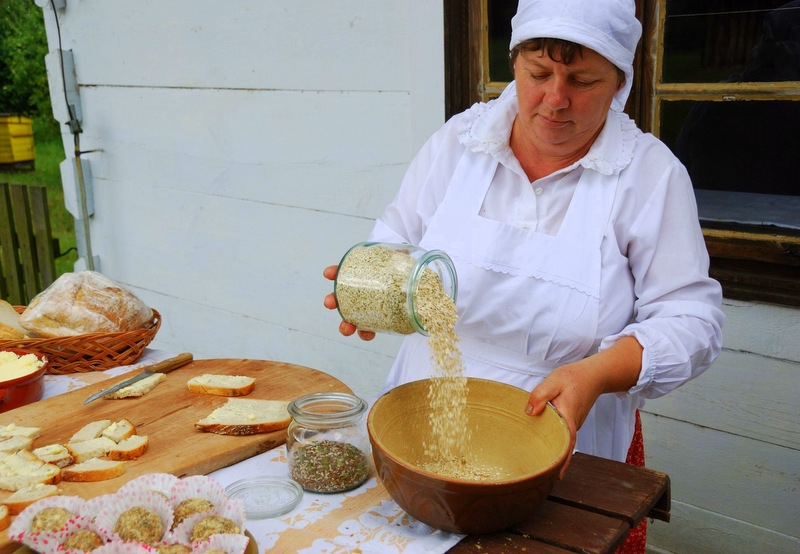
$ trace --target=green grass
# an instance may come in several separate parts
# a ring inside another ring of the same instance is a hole
[[[34,139],[36,158],[33,170],[23,168],[15,169],[0,164],[0,182],[27,184],[38,184],[47,186],[48,205],[52,235],[59,240],[60,252],[68,252],[56,259],[56,269],[57,275],[73,271],[74,264],[77,259],[76,242],[73,217],[67,210],[65,206],[59,164],[66,159],[62,141],[60,136],[52,137],[53,133],[45,133],[38,137],[34,129]]]

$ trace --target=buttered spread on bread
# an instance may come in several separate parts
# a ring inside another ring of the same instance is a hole
[[[232,398],[228,398],[225,404],[215,409],[206,417],[198,421],[195,426],[198,430],[226,435],[248,435],[271,432],[285,429],[291,421],[291,417],[288,411],[288,402],[273,400]]]
[[[187,387],[190,392],[221,396],[243,396],[248,394],[253,391],[256,379],[253,377],[236,375],[216,374],[203,374],[203,375],[192,378],[187,382]]]

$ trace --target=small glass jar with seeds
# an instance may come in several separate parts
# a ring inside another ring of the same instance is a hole
[[[309,394],[296,399],[287,406],[292,419],[287,431],[286,446],[290,477],[308,491],[322,493],[335,493],[351,490],[362,484],[369,477],[371,449],[365,419],[367,404],[363,399],[347,393],[328,392]]]
[[[421,312],[424,305],[436,295],[446,294],[455,302],[457,291],[457,277],[453,262],[445,252],[438,250],[427,250],[413,245],[376,242],[363,242],[355,245],[348,250],[340,262],[334,288],[339,313],[344,321],[351,323],[361,330],[399,334],[410,334],[416,332],[428,335]]]

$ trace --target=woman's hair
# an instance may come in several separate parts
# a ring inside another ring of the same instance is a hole
[[[583,57],[583,46],[577,43],[563,39],[553,38],[531,38],[523,41],[515,45],[510,52],[510,68],[513,76],[515,61],[520,52],[530,52],[543,51],[551,60],[569,65],[574,60],[576,55]],[[625,80],[625,74],[621,69],[615,66],[621,83]]]

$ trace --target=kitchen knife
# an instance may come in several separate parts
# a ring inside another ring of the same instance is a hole
[[[193,354],[186,352],[148,366],[146,370],[109,388],[100,391],[87,398],[83,403],[85,405],[97,399],[119,390],[156,373],[167,373],[189,363],[193,360]]]

